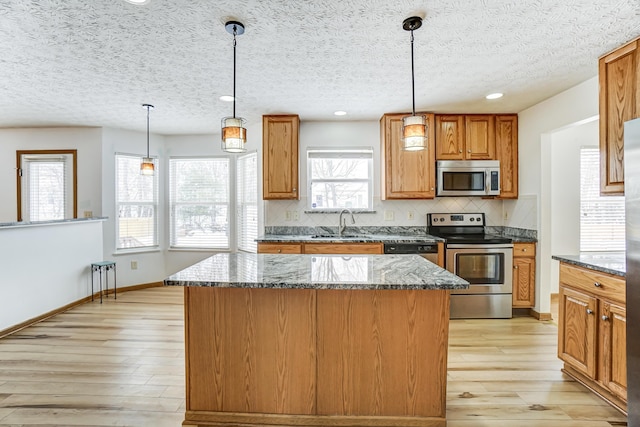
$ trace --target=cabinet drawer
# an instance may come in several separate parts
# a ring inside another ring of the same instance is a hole
[[[513,254],[514,257],[535,257],[536,243],[514,243]]]
[[[586,291],[597,296],[625,303],[626,299],[625,280],[619,277],[597,272],[580,267],[561,263],[560,268],[560,282],[565,285]]]
[[[302,254],[302,245],[300,244],[265,243],[258,243],[258,253],[267,253],[276,254],[280,253],[285,254]]]

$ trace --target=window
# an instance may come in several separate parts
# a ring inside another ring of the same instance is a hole
[[[371,210],[373,205],[373,150],[369,148],[360,148],[356,149],[309,149],[307,153],[309,206],[311,210],[333,210],[345,208],[364,210]]]
[[[158,189],[158,171],[156,158],[154,160],[155,174],[151,176],[144,176],[140,174],[140,164],[143,156],[116,154],[116,207],[117,211],[116,234],[116,249],[145,248],[158,246],[157,229]]]
[[[230,175],[229,166],[229,158],[220,158],[173,158],[169,159],[170,167],[170,246],[176,248],[194,248],[229,249],[229,179]]]
[[[39,150],[37,151],[17,151],[17,166],[19,173],[17,184],[18,204],[17,221],[43,221],[76,218],[77,214],[76,205],[76,150]]]
[[[581,194],[580,205],[580,251],[625,251],[625,205],[623,196],[600,196],[599,182],[600,178],[599,159],[599,148],[582,147],[581,152],[581,166],[580,189]]]
[[[243,156],[239,156],[237,160],[237,179],[236,190],[237,194],[236,207],[238,249],[249,252],[257,252],[257,245],[256,240],[258,232],[258,178],[257,153],[252,153]]]

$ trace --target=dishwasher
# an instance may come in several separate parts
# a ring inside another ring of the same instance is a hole
[[[415,254],[423,257],[434,264],[438,264],[438,247],[437,243],[432,243],[428,244],[424,243],[384,243],[384,254]]]

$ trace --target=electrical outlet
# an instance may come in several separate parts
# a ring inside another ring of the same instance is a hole
[[[407,211],[407,220],[414,220],[414,213],[413,211],[409,211],[408,213]]]
[[[293,210],[295,211],[292,211],[292,215],[291,216],[293,221],[299,221],[299,214],[297,210]]]
[[[131,266],[131,270],[137,270],[138,266],[138,262],[132,260],[130,264]]]
[[[394,219],[394,211],[389,210],[385,210],[384,213],[384,220],[387,221],[393,221]]]
[[[292,217],[291,211],[287,210],[285,213],[285,220],[287,221],[291,221]]]
[[[84,218],[92,218],[93,216],[93,212],[91,211],[86,211],[86,210],[82,213],[84,214]]]

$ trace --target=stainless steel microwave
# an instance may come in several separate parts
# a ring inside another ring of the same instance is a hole
[[[437,173],[437,196],[495,196],[500,194],[500,162],[496,160],[470,160],[468,161],[438,161],[436,169]]]

